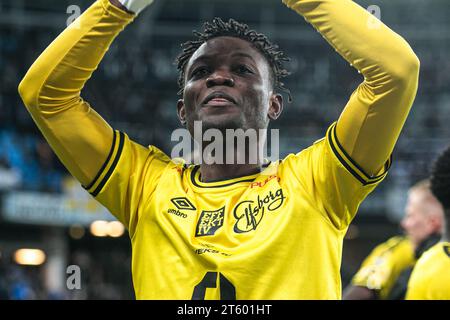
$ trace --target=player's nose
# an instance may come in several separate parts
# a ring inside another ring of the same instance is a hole
[[[234,85],[234,80],[228,72],[221,71],[217,71],[213,73],[206,79],[206,84],[208,88],[210,88],[214,86],[228,86],[233,87]]]

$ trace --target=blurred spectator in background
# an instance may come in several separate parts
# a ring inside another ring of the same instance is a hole
[[[423,300],[450,300],[450,200],[450,148],[447,148],[438,158],[433,167],[431,178],[431,188],[433,193],[440,202],[445,212],[445,226],[442,241],[432,247],[418,260],[410,278],[406,295],[406,299]]]
[[[343,299],[350,300],[389,299],[393,300],[404,299],[408,281],[415,263],[425,251],[438,242],[442,235],[444,224],[444,214],[442,206],[432,193],[429,180],[423,180],[414,185],[408,193],[408,200],[405,210],[405,215],[400,225],[404,229],[406,236],[397,236],[392,238],[376,247],[364,261],[360,269],[353,278],[351,283],[344,291]]]
[[[65,174],[65,170],[61,168],[56,157],[46,142],[40,137],[28,134],[21,135],[17,132],[10,130],[2,130],[0,133],[0,190],[22,189],[23,190],[47,192],[59,193],[62,189],[62,180]]]

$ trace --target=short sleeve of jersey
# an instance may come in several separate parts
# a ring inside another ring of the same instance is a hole
[[[385,177],[390,166],[391,160],[387,162],[379,174],[373,177],[368,176],[347,154],[340,144],[336,136],[336,122],[330,126],[325,137],[315,143],[310,147],[295,155],[290,155],[284,160],[285,164],[303,187],[307,189],[312,204],[331,221],[334,226],[340,230],[346,229],[354,217],[360,204],[364,199]]]
[[[376,291],[380,299],[386,299],[402,271],[414,264],[415,260],[413,247],[409,239],[398,236],[392,238],[376,247],[366,258],[352,280],[352,285],[365,287],[372,290]]]
[[[89,186],[85,186],[85,189],[109,210],[128,230],[131,237],[134,233],[134,230],[139,218],[139,208],[140,204],[150,198],[158,183],[160,177],[170,160],[164,153],[155,147],[151,146],[147,148],[130,140],[127,135],[115,130],[113,143],[107,159],[94,180]]]

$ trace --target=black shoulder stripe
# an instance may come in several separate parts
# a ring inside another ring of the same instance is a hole
[[[114,171],[120,158],[123,149],[124,141],[124,135],[121,131],[120,133],[119,144],[118,149],[113,162],[110,167],[107,173],[104,177],[103,179],[96,189],[90,194],[95,197],[98,195]]]
[[[336,143],[339,149],[347,158],[351,163],[354,166],[364,175],[365,180],[368,180],[372,178],[354,161],[348,154],[342,146],[339,141],[337,137],[336,128],[336,124],[334,127],[334,130],[332,130]]]
[[[110,151],[106,160],[99,171],[94,179],[88,186],[84,187],[87,190],[91,189],[95,184],[101,175],[104,171],[111,158],[115,147],[116,141],[117,132],[114,129],[113,131],[113,142]]]
[[[386,173],[390,168],[392,161],[392,154],[384,166],[384,172],[377,176],[371,177],[352,159],[341,145],[338,139],[336,132],[336,124],[328,133],[328,139],[334,153],[344,167],[358,180],[364,185],[374,184],[380,181],[385,177]],[[363,174],[361,175],[351,167],[347,161]],[[342,152],[347,159],[345,159],[339,154],[338,150]]]
[[[344,160],[336,149],[336,146],[335,146],[331,137],[331,131],[333,130],[330,130],[328,134],[330,134],[329,135],[328,139],[331,147],[335,155],[339,160],[344,167],[358,180],[364,185],[366,185],[366,181],[348,165],[346,161]]]

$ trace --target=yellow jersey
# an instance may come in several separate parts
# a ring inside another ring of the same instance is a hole
[[[353,93],[341,116],[328,130],[325,137],[305,150],[268,165],[260,174],[214,183],[203,183],[198,166],[187,167],[181,162],[171,159],[154,146],[145,147],[130,140],[127,135],[112,128],[80,96],[81,90],[99,64],[114,39],[135,16],[121,10],[106,0],[98,0],[57,38],[34,63],[19,86],[21,97],[37,125],[61,161],[91,194],[111,211],[128,229],[132,244],[132,269],[135,292],[138,299],[337,299],[341,296],[340,268],[343,237],[361,202],[384,178],[390,164],[390,155],[413,102],[418,84],[419,61],[407,43],[382,23],[377,30],[365,31],[371,14],[352,1],[320,0],[314,5],[309,1],[284,1],[287,5],[306,18],[344,58],[364,75],[364,80]]]
[[[414,268],[408,283],[408,289],[406,295],[406,300],[450,300],[450,242],[440,242],[424,253],[418,260]]]
[[[415,262],[414,248],[411,242],[408,238],[400,236],[396,236],[381,244],[376,247],[363,262],[360,268],[352,280],[352,285],[365,287],[376,292],[379,299],[387,299],[399,275],[406,269],[413,266]]]
[[[132,270],[137,297],[147,299],[235,298],[243,299],[338,299],[340,290],[340,266],[343,237],[360,203],[385,176],[386,170],[379,176],[368,179],[358,174],[350,161],[346,159],[335,138],[335,125],[332,125],[325,138],[300,153],[271,164],[260,174],[214,183],[202,183],[198,166],[185,167],[182,163],[170,159],[155,147],[144,148],[130,141],[124,134],[116,132],[116,138],[110,158],[99,178],[88,190],[129,228],[133,253]]]

